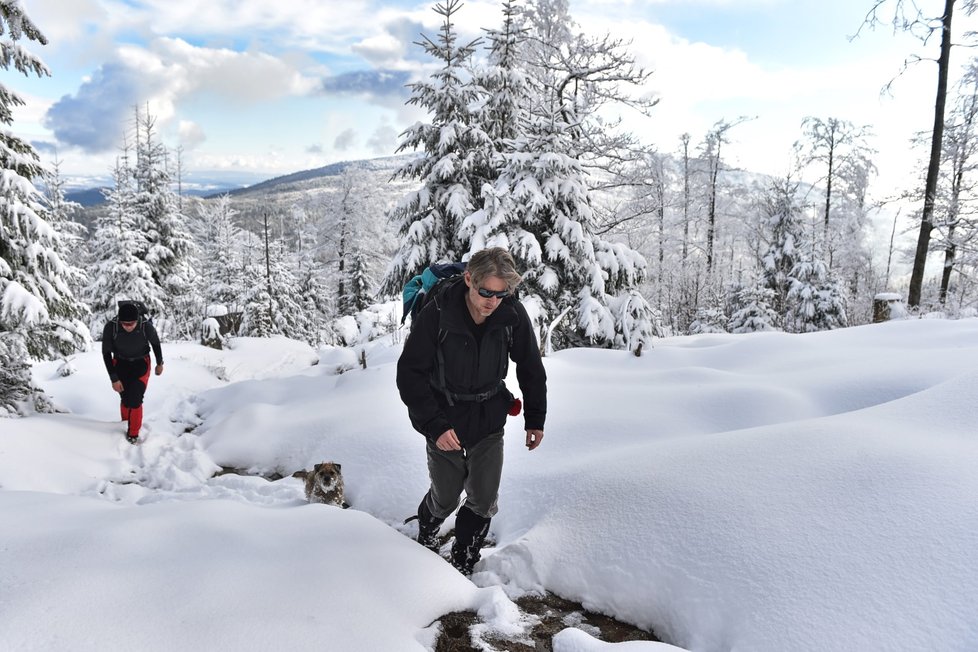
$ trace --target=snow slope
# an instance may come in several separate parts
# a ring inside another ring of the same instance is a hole
[[[978,650],[978,500],[978,414],[978,319],[956,321],[912,320],[813,334],[708,335],[660,340],[642,358],[610,350],[567,350],[547,357],[551,406],[544,444],[531,453],[522,446],[521,419],[509,422],[500,511],[491,528],[496,542],[469,583],[435,555],[409,540],[403,521],[427,489],[423,441],[410,427],[392,381],[399,345],[379,341],[367,346],[367,368],[335,373],[356,357],[341,348],[316,352],[291,340],[236,340],[234,350],[218,352],[187,343],[165,345],[166,373],[149,381],[145,443],[134,447],[123,442],[117,404],[97,352],[75,357],[73,375],[60,377],[55,362],[36,365],[35,377],[69,413],[0,421],[0,650],[253,649],[321,646],[335,651],[430,649],[440,614],[459,609],[477,609],[496,630],[514,634],[529,626],[509,599],[544,588],[635,624],[686,650]],[[288,475],[325,459],[342,463],[350,510],[304,503],[301,484]],[[557,652],[671,649],[657,643],[604,644],[571,627],[554,638]],[[217,475],[222,466],[284,479]]]

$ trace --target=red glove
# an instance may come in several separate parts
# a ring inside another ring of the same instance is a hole
[[[513,416],[517,416],[521,413],[522,404],[521,400],[518,398],[514,398],[509,409],[508,415]]]

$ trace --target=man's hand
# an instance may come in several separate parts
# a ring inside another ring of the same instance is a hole
[[[161,363],[156,365],[155,370],[155,375],[160,376],[163,372],[163,364]]]
[[[440,435],[436,442],[436,447],[441,450],[446,451],[461,450],[462,448],[454,429],[449,429]]]
[[[123,390],[123,384],[118,380],[113,382],[112,383],[112,389],[118,393],[121,393]]]
[[[539,446],[544,436],[544,432],[541,430],[526,430],[526,447],[531,451]]]

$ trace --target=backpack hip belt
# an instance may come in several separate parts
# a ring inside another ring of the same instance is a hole
[[[452,392],[446,389],[442,391],[448,400],[449,405],[454,405],[455,401],[466,402],[472,402],[481,403],[488,400],[500,392],[504,388],[504,384],[501,382],[493,388],[487,391],[479,393],[469,394],[458,393]]]

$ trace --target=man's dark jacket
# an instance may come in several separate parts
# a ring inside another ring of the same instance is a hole
[[[460,280],[445,291],[437,300],[429,301],[417,316],[397,364],[397,386],[415,429],[433,441],[450,428],[455,430],[463,447],[470,447],[486,436],[503,430],[513,396],[504,388],[482,402],[463,400],[452,401],[439,389],[440,377],[437,367],[439,339],[444,361],[444,376],[447,389],[457,395],[471,395],[492,391],[507,375],[509,358],[515,363],[517,379],[523,395],[525,429],[543,429],[546,413],[546,374],[531,324],[524,307],[516,298],[506,298],[486,320],[480,346],[471,330],[465,299],[468,286]]]
[[[102,352],[103,360],[111,381],[115,382],[119,380],[113,361],[113,356],[122,360],[131,360],[142,359],[149,354],[151,345],[158,366],[163,363],[161,345],[157,331],[151,322],[140,323],[132,332],[127,332],[118,324],[116,319],[111,319],[105,325],[102,336]]]

